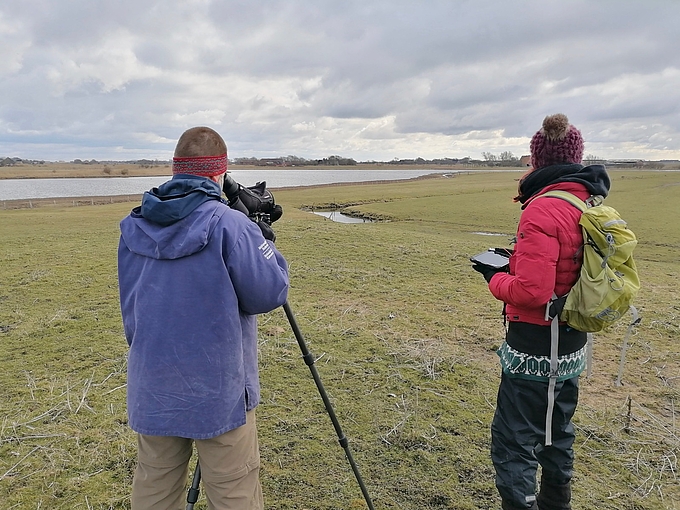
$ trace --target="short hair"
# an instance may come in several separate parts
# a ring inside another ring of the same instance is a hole
[[[208,127],[194,127],[185,131],[180,137],[177,143],[174,154],[174,158],[187,158],[225,155],[227,152],[227,147],[222,137],[215,131]]]

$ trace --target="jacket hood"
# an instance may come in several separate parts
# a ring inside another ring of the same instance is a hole
[[[592,195],[600,195],[605,198],[608,196],[611,185],[611,182],[604,166],[599,164],[594,164],[583,168],[574,174],[564,176],[555,182],[574,182],[583,184]]]
[[[158,187],[144,193],[141,206],[138,212],[149,221],[165,226],[170,225],[186,217],[200,205],[209,200],[218,200],[222,201],[220,185],[207,178],[185,174],[177,174],[170,180]]]
[[[135,208],[120,224],[121,236],[122,240],[131,252],[154,259],[175,259],[187,256],[200,251],[207,245],[217,222],[228,208],[219,198],[219,186],[206,178],[193,179],[199,187],[192,187],[181,179],[173,180],[147,193],[141,207]]]
[[[604,166],[597,164],[584,167],[579,164],[563,164],[559,165],[553,165],[532,171],[524,176],[520,181],[518,189],[519,193],[515,200],[524,203],[547,186],[562,182],[570,182],[579,183],[585,186],[589,193],[606,197],[609,193],[611,182]]]

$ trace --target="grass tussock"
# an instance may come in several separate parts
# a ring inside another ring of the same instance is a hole
[[[286,212],[276,226],[278,246],[290,262],[291,288],[289,300],[377,509],[494,509],[499,507],[489,455],[489,425],[493,412],[499,372],[495,351],[504,336],[499,304],[490,296],[482,278],[470,269],[468,256],[491,246],[507,246],[521,212],[512,201],[517,173],[484,173],[388,184],[279,190],[275,196]],[[4,509],[126,509],[135,459],[135,435],[127,428],[125,405],[126,346],[119,315],[116,273],[117,224],[133,204],[112,204],[89,207],[60,207],[0,211],[0,491]],[[577,431],[574,501],[578,508],[653,510],[678,507],[678,391],[680,374],[678,264],[680,175],[670,172],[612,172],[613,192],[607,202],[620,210],[640,239],[637,257],[643,284],[637,303],[643,318],[630,343],[621,387],[614,386],[625,324],[596,336],[593,376],[581,379],[581,399],[575,420]],[[283,311],[277,310],[260,318],[260,354],[262,401],[258,414],[266,505],[273,509],[362,509],[365,504]],[[338,224],[301,210],[332,205],[386,221],[362,224]],[[491,238],[474,232],[502,234]]]

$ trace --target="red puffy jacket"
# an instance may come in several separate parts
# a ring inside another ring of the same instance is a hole
[[[494,297],[506,303],[505,313],[507,321],[522,322],[540,325],[548,325],[545,319],[545,309],[554,292],[558,297],[567,293],[578,279],[582,261],[582,248],[583,242],[582,231],[579,222],[581,211],[563,199],[551,197],[536,199],[545,192],[553,190],[561,190],[569,192],[584,200],[591,194],[582,183],[560,182],[546,187],[528,201],[520,219],[517,232],[517,241],[513,254],[510,258],[509,273],[497,273],[490,281],[489,288]]]

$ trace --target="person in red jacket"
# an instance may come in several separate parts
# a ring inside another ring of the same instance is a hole
[[[496,485],[501,497],[503,510],[527,509],[570,510],[573,458],[574,427],[571,421],[578,401],[578,377],[585,366],[586,333],[575,330],[561,323],[559,327],[559,367],[552,418],[552,444],[546,445],[546,425],[550,362],[550,321],[546,316],[546,307],[553,297],[566,295],[578,278],[582,262],[582,233],[579,224],[580,210],[562,199],[540,196],[551,190],[565,190],[585,200],[594,195],[608,196],[610,180],[603,165],[582,166],[584,143],[580,132],[562,113],[545,117],[541,129],[532,137],[530,145],[532,169],[521,178],[516,201],[523,205],[508,271],[476,263],[472,267],[484,276],[494,297],[503,302],[507,331],[505,340],[498,351],[502,370],[496,409],[491,427],[491,455],[496,473]],[[536,496],[536,473],[539,463],[542,468],[540,490]]]

